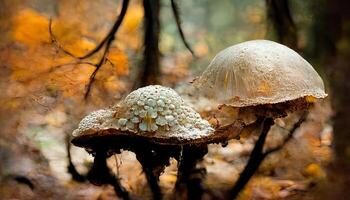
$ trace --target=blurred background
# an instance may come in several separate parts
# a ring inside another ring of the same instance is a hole
[[[310,117],[284,149],[268,157],[238,199],[347,199],[347,187],[350,182],[349,166],[350,156],[350,108],[348,104],[350,100],[350,59],[350,3],[345,0],[265,0],[219,0],[177,0],[183,34],[194,55],[185,46],[172,11],[171,0],[143,1],[131,0],[123,20],[109,46],[106,42],[101,50],[83,60],[75,58],[84,55],[100,44],[109,33],[122,9],[122,0],[0,0],[0,127],[0,199],[117,199],[111,187],[98,187],[72,179],[72,172],[67,170],[71,160],[80,174],[86,173],[93,160],[84,150],[69,146],[70,136],[83,116],[94,110],[114,104],[132,90],[143,85],[160,83],[180,91],[205,69],[216,54],[224,48],[247,40],[266,39],[277,41],[295,50],[310,62],[324,80],[329,97],[324,101],[316,104],[311,112]],[[252,136],[239,141],[231,141],[226,148],[212,145],[202,164],[206,166],[208,175],[204,183],[211,190],[204,195],[203,199],[224,199],[225,193],[234,183],[248,158],[256,137]],[[120,175],[122,182],[132,194],[143,199],[150,199],[149,190],[140,165],[136,162],[134,153],[125,152],[110,158],[109,163],[113,170]],[[161,177],[161,185],[166,195],[170,194],[176,180],[176,161],[174,160]],[[273,144],[280,141],[281,130],[273,130],[268,141]],[[157,11],[150,15],[145,5],[149,5]],[[109,51],[104,55],[106,45]]]

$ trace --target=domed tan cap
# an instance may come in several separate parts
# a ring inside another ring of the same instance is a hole
[[[304,97],[324,98],[328,95],[325,92],[323,81],[310,64],[297,53],[291,49],[278,43],[266,40],[254,40],[238,44],[225,49],[218,53],[204,72],[201,77],[194,82],[194,86],[204,95],[221,104],[225,104],[237,107],[253,106],[256,105],[280,103],[293,100]]]
[[[198,113],[184,103],[183,99],[173,90],[169,88],[157,85],[153,85],[138,89],[132,92],[115,108],[96,111],[89,114],[80,122],[78,129],[73,132],[73,135],[77,137],[88,134],[89,135],[104,131],[107,134],[129,134],[146,138],[151,138],[162,143],[179,143],[208,137],[214,133],[214,130],[207,121],[202,119]]]

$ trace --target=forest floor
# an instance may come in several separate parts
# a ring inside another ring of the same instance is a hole
[[[2,135],[0,142],[1,150],[1,163],[0,196],[4,199],[89,199],[116,199],[113,188],[109,186],[98,187],[87,183],[78,183],[71,180],[67,170],[67,159],[63,134],[57,129],[44,129],[33,137],[37,145],[31,145],[32,141],[18,135],[8,136]],[[332,129],[328,121],[331,114],[329,102],[324,102],[320,104],[316,104],[312,109],[307,120],[295,134],[292,140],[281,150],[268,156],[247,186],[238,198],[242,200],[253,199],[299,199],[307,199],[312,197],[314,188],[325,180],[327,175],[325,168],[332,159],[331,145],[332,141]],[[254,134],[248,137],[243,137],[239,140],[233,140],[225,147],[218,145],[209,145],[209,152],[199,165],[206,168],[207,174],[203,184],[205,189],[203,199],[224,199],[228,194],[229,189],[233,186],[245,164],[258,136]],[[142,199],[151,199],[150,191],[140,165],[132,152],[125,151],[118,155],[112,156],[108,161],[109,165],[120,178],[122,183],[133,196]],[[177,160],[171,160],[171,164],[160,177],[160,184],[166,199],[171,199],[177,173]],[[72,159],[79,171],[84,174],[91,165],[92,157],[80,148],[72,147]],[[269,134],[266,146],[272,146],[282,141],[283,131],[275,126]],[[62,113],[55,111],[47,117],[56,123],[62,118]],[[34,119],[39,121],[44,119]],[[51,133],[47,136],[47,132]]]

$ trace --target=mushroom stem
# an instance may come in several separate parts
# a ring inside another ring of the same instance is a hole
[[[69,174],[70,173],[71,175],[73,180],[79,182],[84,182],[86,181],[86,177],[78,172],[75,166],[72,161],[72,158],[70,150],[71,148],[70,138],[68,134],[67,133],[65,140],[67,155],[68,160],[68,164],[67,169]]]
[[[236,183],[230,192],[230,198],[228,199],[236,199],[239,193],[245,186],[254,174],[259,167],[263,160],[264,160],[265,156],[263,153],[263,147],[265,143],[266,139],[267,136],[270,129],[274,123],[274,120],[271,118],[265,118],[265,120],[261,123],[263,123],[263,127],[260,135],[252,151],[247,164],[246,165],[244,169],[240,175]]]
[[[152,190],[153,199],[158,200],[162,199],[162,195],[160,187],[158,183],[160,174],[162,172],[169,161],[170,156],[161,156],[158,152],[158,151],[151,149],[139,149],[135,151],[137,159],[140,163],[146,176],[146,178],[150,186],[151,192]]]
[[[107,164],[106,160],[108,156],[106,152],[107,151],[95,151],[96,155],[95,156],[93,165],[89,172],[87,176],[88,179],[92,184],[97,185],[109,184],[113,186],[115,191],[117,195],[125,200],[129,200],[130,199],[129,194],[126,189],[122,186],[118,178],[113,175],[107,165]]]
[[[150,185],[151,191],[152,189],[153,198],[154,200],[158,200],[162,199],[162,195],[160,187],[158,183],[160,174],[156,173],[154,173],[154,169],[153,171],[152,167],[143,167],[144,170],[146,175],[147,180]]]
[[[203,193],[202,180],[205,176],[206,172],[204,168],[195,168],[198,161],[202,160],[204,156],[208,151],[207,145],[199,146],[193,146],[189,145],[183,147],[181,157],[178,159],[179,163],[178,173],[177,180],[175,187],[175,193],[177,199],[186,199],[185,195],[187,194],[187,199],[200,199]]]

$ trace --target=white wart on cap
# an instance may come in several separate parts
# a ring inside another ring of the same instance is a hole
[[[117,128],[121,130],[126,130],[143,135],[162,138],[173,137],[187,139],[194,139],[209,135],[213,132],[213,130],[207,121],[202,119],[199,114],[190,107],[185,104],[183,100],[173,89],[157,85],[153,85],[141,88],[140,88],[130,93],[119,106],[121,109],[117,112],[116,117],[117,122],[116,123]]]

